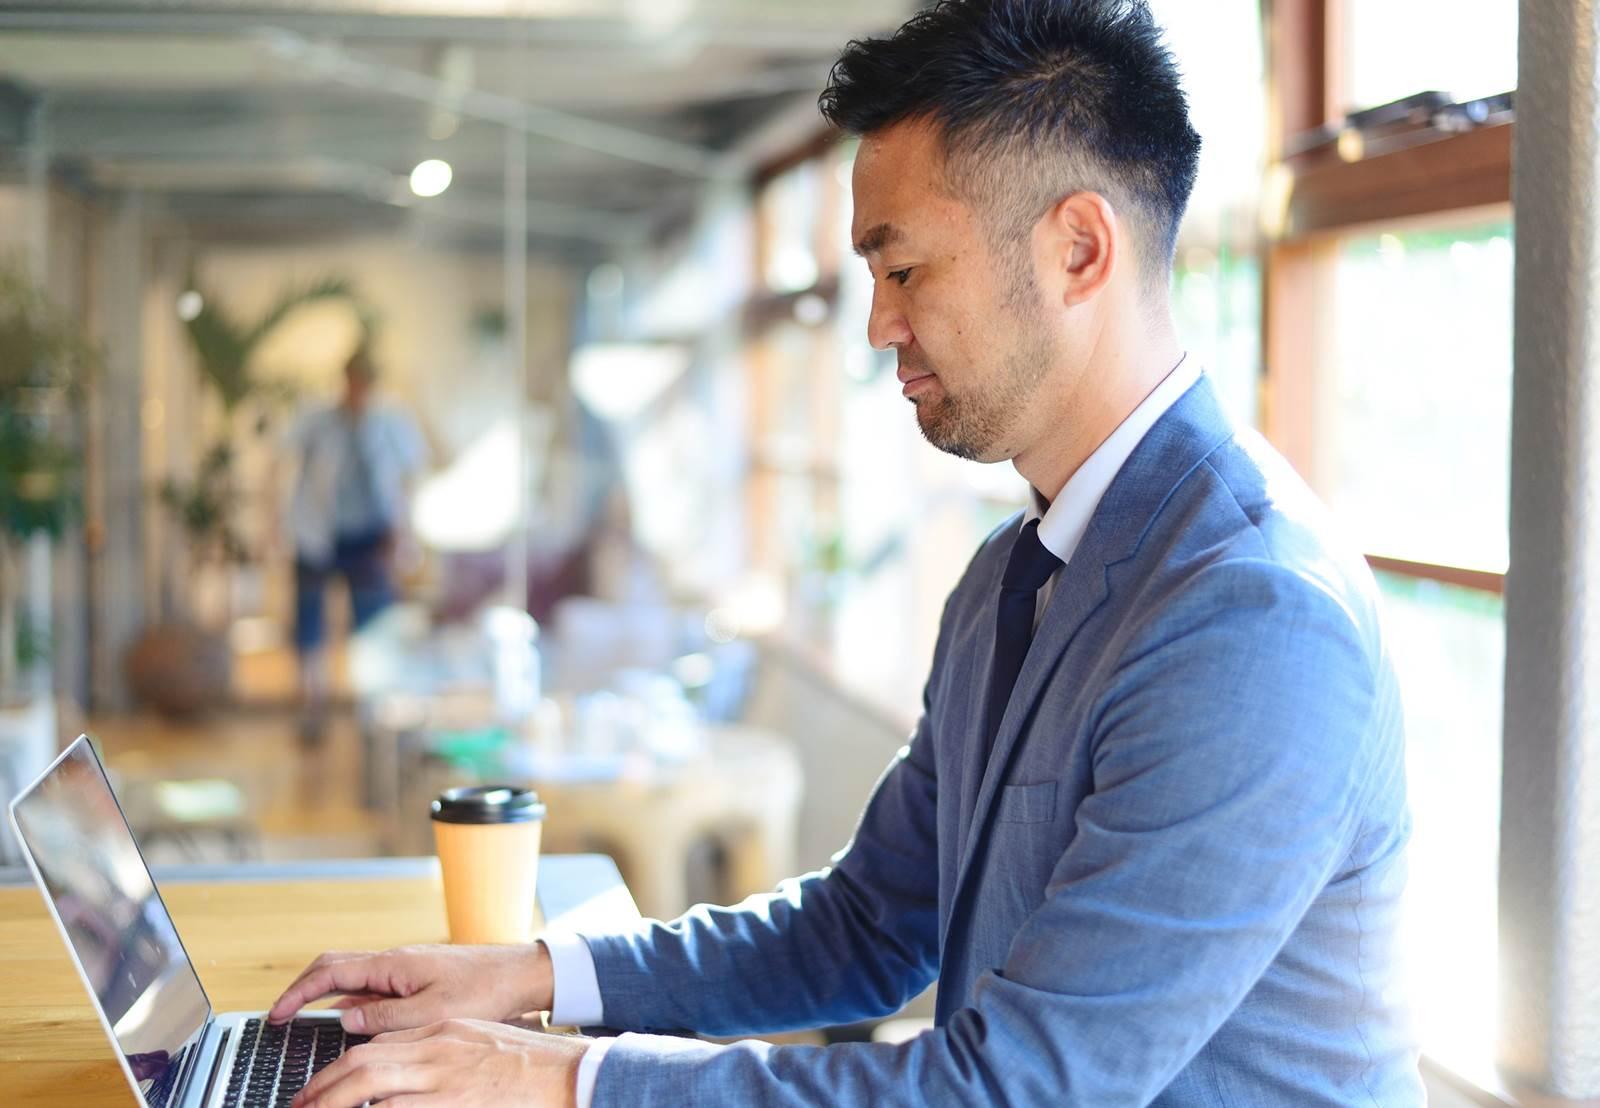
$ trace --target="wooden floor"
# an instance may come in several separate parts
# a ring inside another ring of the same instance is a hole
[[[380,853],[377,823],[360,802],[361,769],[359,737],[350,712],[334,712],[321,745],[308,751],[299,742],[296,713],[287,707],[236,710],[189,721],[174,721],[150,715],[90,717],[84,728],[100,742],[109,768],[121,789],[135,782],[220,779],[233,783],[242,793],[252,823],[259,829],[256,855],[267,860],[326,857],[366,857]],[[212,860],[163,856],[163,848],[152,847],[153,861]]]

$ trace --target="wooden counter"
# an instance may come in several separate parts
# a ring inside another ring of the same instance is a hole
[[[278,866],[239,866],[224,870],[156,870],[156,881],[216,1012],[266,1008],[308,962],[325,949],[361,950],[445,940],[446,928],[437,862],[431,858]],[[34,1108],[131,1108],[136,1104],[36,886],[0,887],[0,1105]],[[574,929],[606,930],[621,927],[639,914],[610,859],[595,854],[543,858],[539,876],[540,908],[551,924]]]

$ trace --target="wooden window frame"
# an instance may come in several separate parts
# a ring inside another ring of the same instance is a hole
[[[1343,120],[1343,0],[1263,0],[1264,28],[1267,37],[1271,168],[1263,221],[1266,234],[1262,350],[1266,370],[1261,385],[1260,417],[1264,432],[1315,489],[1326,492],[1329,463],[1316,433],[1315,415],[1331,388],[1329,294],[1336,271],[1338,238],[1390,224],[1510,210],[1514,123],[1495,124],[1455,134],[1431,136],[1404,148],[1348,161],[1332,147],[1291,154],[1302,136]],[[1455,566],[1370,556],[1371,565],[1388,572],[1503,596],[1505,575]]]

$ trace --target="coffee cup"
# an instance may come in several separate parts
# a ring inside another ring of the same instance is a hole
[[[532,790],[506,785],[486,785],[447,789],[431,803],[431,818],[441,867],[451,943],[528,943],[534,929],[538,864],[545,807]]]

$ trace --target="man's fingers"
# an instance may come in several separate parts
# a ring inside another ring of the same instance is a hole
[[[359,952],[329,951],[321,954],[306,966],[295,978],[291,985],[297,984],[312,973],[334,962],[345,961],[371,956],[372,952]]]
[[[376,1063],[361,1068],[319,1091],[311,1099],[298,1099],[293,1102],[296,1108],[362,1108],[370,1102],[388,1103],[392,1096],[407,1093],[425,1093],[433,1091],[432,1070],[426,1067],[391,1063]]]
[[[308,977],[334,962],[351,960],[373,956],[369,954],[336,951],[322,953],[297,975],[268,1013],[269,1021],[278,1022],[288,1018],[296,1009],[288,1009],[285,1003],[290,993],[298,988]],[[285,1009],[280,1014],[280,1008]]]
[[[293,1100],[294,1108],[358,1108],[367,1102],[405,1093],[425,1093],[434,1091],[432,1068],[421,1062],[416,1045],[408,1044],[382,1046],[368,1043],[351,1049],[312,1078]]]
[[[319,966],[315,964],[276,1001],[268,1013],[269,1021],[280,1022],[312,1002],[335,993],[369,993],[392,996],[394,990],[388,962],[380,954],[326,962]]]
[[[295,1096],[292,1103],[297,1108],[313,1103],[320,1094],[362,1067],[381,1053],[383,1049],[371,1044],[364,1044],[350,1049],[311,1077]]]
[[[443,1014],[437,1010],[437,1003],[422,994],[412,997],[402,998],[389,996],[353,1004],[347,1007],[341,1016],[341,1024],[347,1032],[369,1035],[413,1029],[436,1022]]]
[[[372,1041],[376,1044],[389,1044],[410,1043],[434,1037],[442,1033],[447,1025],[443,1021],[422,1026],[378,1034]]]
[[[411,1043],[434,1039],[450,1039],[472,1041],[482,1041],[485,1037],[483,1021],[456,1019],[445,1019],[422,1026],[378,1034],[371,1041],[380,1044]]]
[[[366,1004],[381,998],[381,994],[367,992],[344,995],[340,997],[329,1006],[330,1009],[342,1010]]]

